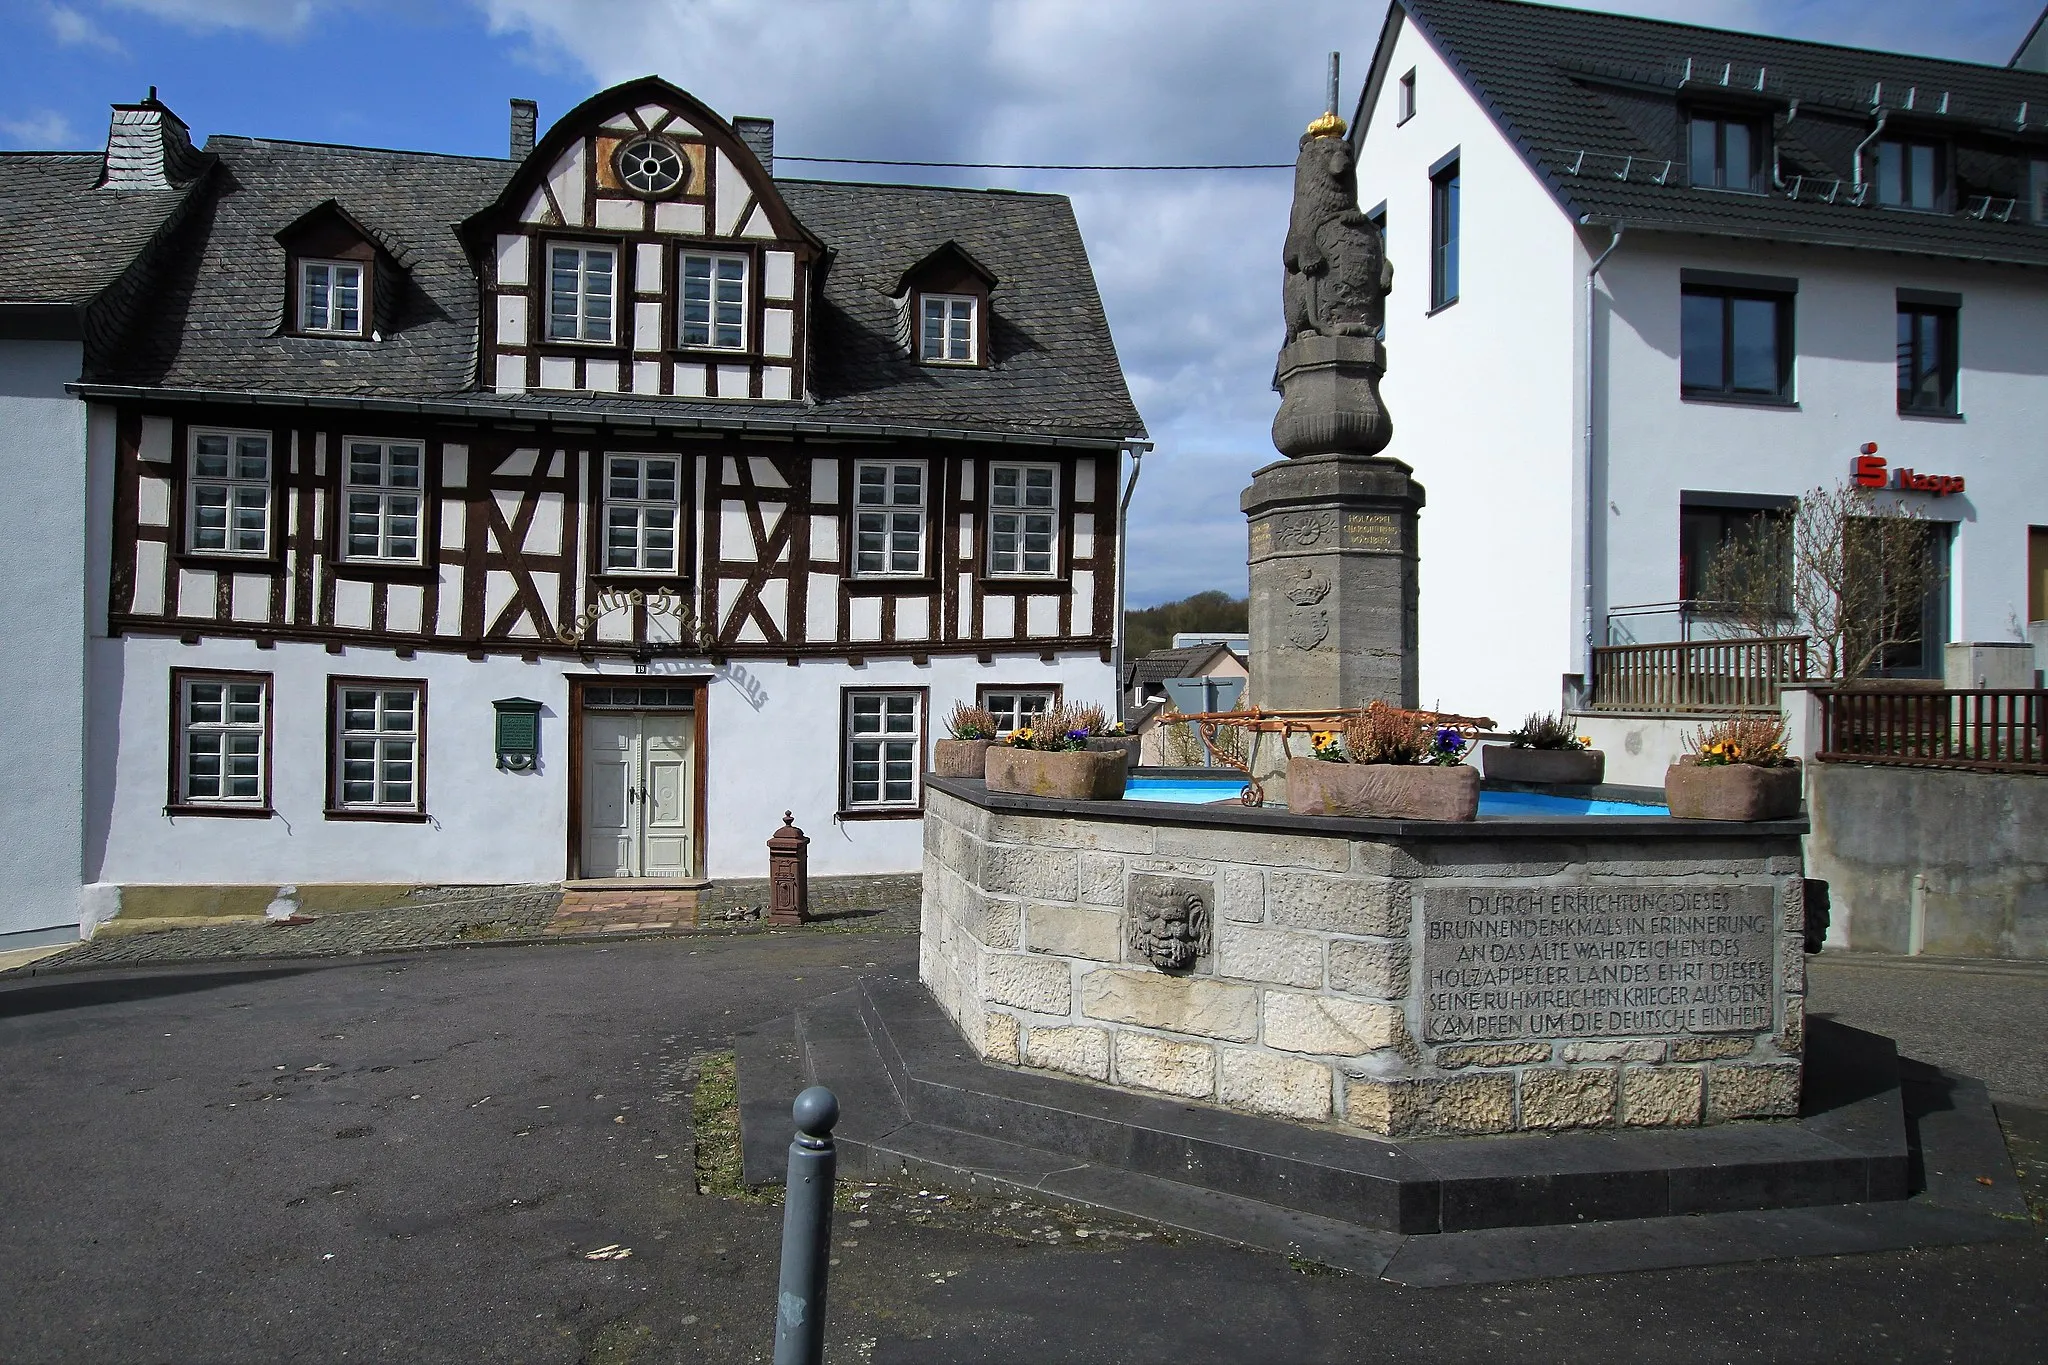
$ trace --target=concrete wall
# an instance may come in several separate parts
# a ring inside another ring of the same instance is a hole
[[[1358,176],[1362,208],[1386,201],[1388,253],[1396,272],[1386,314],[1387,372],[1381,388],[1395,430],[1387,454],[1411,464],[1429,499],[1420,516],[1420,698],[1422,705],[1514,722],[1532,710],[1557,708],[1561,675],[1575,669],[1578,572],[1574,568],[1574,456],[1577,425],[1577,286],[1584,253],[1576,233],[1512,147],[1413,24],[1402,26],[1390,68],[1394,77],[1416,68],[1416,115],[1397,125],[1397,79],[1386,81],[1361,149]],[[1456,148],[1461,170],[1461,281],[1458,301],[1430,316],[1431,165]]]
[[[2048,959],[2048,777],[1831,763],[1809,765],[1806,790],[1813,830],[1807,841],[1807,873],[1830,884],[1832,922],[1829,943],[1853,951],[1981,957]]]
[[[80,912],[85,671],[86,549],[86,405],[65,393],[63,386],[79,376],[82,350],[77,342],[0,341],[0,476],[6,487],[0,510],[0,694],[4,701],[7,783],[0,815],[0,950],[76,937]]]
[[[1330,828],[1346,822],[1247,816],[1242,825],[1174,824],[1111,801],[1009,809],[933,789],[927,800],[920,976],[980,1056],[1252,1112],[1398,1135],[1633,1125],[1675,1126],[1797,1111],[1804,1014],[1803,904],[1796,836],[1731,829],[1701,839],[1605,837],[1579,826],[1542,841],[1461,834],[1440,839],[1357,837]],[[1163,898],[1197,897],[1209,911],[1209,951],[1180,971],[1162,971],[1132,945],[1132,931]],[[1696,896],[1717,900],[1750,925],[1740,943],[1699,919],[1661,912]],[[1737,1018],[1717,1016],[1713,982],[1743,982],[1758,999]],[[1522,1010],[1580,1010],[1514,1034],[1501,1021]],[[1496,921],[1527,927],[1528,943],[1484,937]],[[1636,914],[1620,937],[1579,926]]]
[[[412,661],[367,648],[332,655],[320,644],[218,640],[187,647],[174,639],[135,636],[94,642],[93,751],[87,872],[95,883],[166,885],[314,883],[528,883],[560,880],[568,867],[568,675],[636,678],[630,665],[613,661],[591,668],[555,657],[534,664],[423,651]],[[766,876],[766,842],[788,808],[811,837],[810,866],[816,875],[916,871],[922,846],[918,817],[837,822],[841,691],[848,687],[929,687],[931,739],[954,700],[974,697],[977,684],[1060,682],[1072,702],[1113,704],[1113,672],[1092,653],[1045,664],[1034,654],[997,654],[990,664],[941,655],[924,666],[879,658],[858,669],[838,663],[735,662],[719,667],[657,663],[648,676],[709,677],[705,867],[711,878]],[[273,818],[265,820],[165,814],[172,738],[171,669],[246,669],[273,675]],[[417,825],[325,819],[327,678],[332,674],[427,681],[425,780],[430,822]],[[540,769],[517,775],[495,768],[492,700],[515,695],[543,702]]]

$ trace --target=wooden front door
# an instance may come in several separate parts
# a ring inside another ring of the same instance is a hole
[[[589,878],[647,877],[674,880],[688,879],[694,872],[694,789],[693,716],[671,712],[587,712],[584,717],[582,874]]]

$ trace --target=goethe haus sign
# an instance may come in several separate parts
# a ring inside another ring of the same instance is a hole
[[[1908,467],[1900,467],[1887,473],[1887,461],[1876,453],[1877,447],[1874,442],[1862,446],[1862,452],[1853,463],[1854,481],[1861,487],[1875,489],[1891,486],[1900,491],[1928,493],[1938,497],[1965,492],[1965,479],[1958,475],[1940,475],[1919,473]]]

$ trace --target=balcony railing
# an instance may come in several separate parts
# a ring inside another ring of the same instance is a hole
[[[1804,635],[1603,647],[1594,649],[1593,710],[1698,713],[1777,709],[1783,685],[1807,677],[1807,641]]]
[[[1934,690],[1906,692],[1831,690],[1819,694],[1822,709],[1819,760],[2007,772],[2048,773],[2048,690]]]

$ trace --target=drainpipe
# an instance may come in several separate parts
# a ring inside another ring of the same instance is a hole
[[[1885,128],[1889,110],[1878,109],[1875,125],[1869,135],[1857,145],[1852,155],[1853,175],[1852,189],[1856,196],[1855,202],[1860,204],[1865,191],[1865,182],[1863,172],[1863,159],[1865,151],[1876,141]]]
[[[1610,243],[1590,264],[1586,272],[1583,355],[1585,407],[1581,457],[1581,475],[1585,492],[1583,615],[1581,690],[1582,697],[1592,688],[1595,632],[1594,621],[1596,596],[1594,549],[1601,508],[1594,489],[1597,386],[1595,372],[1595,280],[1603,264],[1620,244],[1626,224],[1618,220],[1612,225]]]
[[[1118,510],[1116,571],[1116,615],[1113,634],[1112,661],[1116,702],[1115,713],[1118,721],[1127,720],[1124,677],[1125,627],[1125,606],[1128,548],[1128,510],[1140,475],[1143,455],[1154,448],[1151,441],[1130,440],[1122,448],[1132,456],[1133,464],[1129,479],[1122,492]]]

